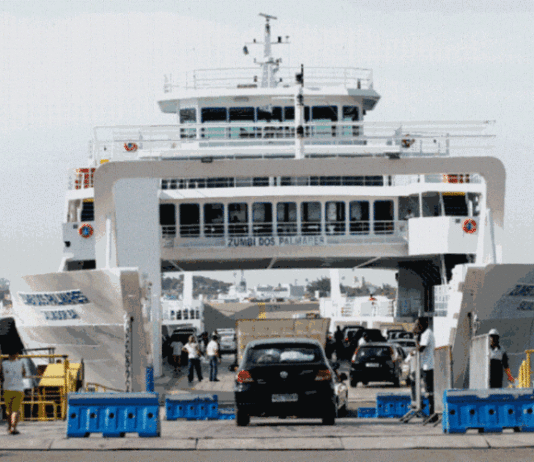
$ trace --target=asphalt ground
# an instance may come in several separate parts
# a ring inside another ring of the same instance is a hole
[[[414,419],[408,423],[400,423],[398,419],[362,419],[353,417],[337,418],[335,426],[323,426],[319,419],[300,419],[252,418],[249,427],[237,427],[234,420],[208,421],[165,421],[164,408],[161,408],[161,438],[142,438],[134,434],[127,434],[122,438],[105,438],[100,434],[92,434],[86,438],[66,438],[66,421],[44,422],[23,422],[19,425],[20,435],[7,435],[5,421],[0,428],[0,457],[6,451],[113,451],[121,450],[158,451],[214,451],[320,451],[376,451],[387,452],[410,451],[426,449],[450,451],[534,448],[534,433],[492,433],[483,434],[469,431],[465,434],[443,434],[441,426],[423,425],[422,419]],[[208,365],[203,363],[204,381],[189,384],[184,369],[175,375],[166,364],[164,376],[156,381],[156,391],[169,394],[217,394],[222,407],[229,407],[233,405],[232,391],[234,374],[227,370],[233,358],[225,357],[220,369],[219,382],[210,382],[207,375]],[[371,383],[368,387],[349,388],[349,410],[353,416],[358,406],[373,406],[377,392],[408,392],[407,388],[398,389],[385,384]],[[348,370],[345,363],[341,370]]]

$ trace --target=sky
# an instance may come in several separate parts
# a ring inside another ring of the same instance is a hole
[[[0,277],[11,279],[27,274],[57,271],[63,250],[62,234],[68,169],[87,166],[88,144],[95,126],[175,123],[172,115],[160,113],[156,102],[162,91],[165,74],[178,79],[186,70],[252,66],[251,57],[242,55],[243,44],[263,35],[262,12],[279,17],[272,25],[273,35],[290,35],[291,46],[281,54],[287,64],[311,66],[359,67],[373,69],[374,87],[382,97],[375,110],[368,113],[366,121],[495,120],[493,148],[475,155],[494,155],[504,162],[507,172],[504,263],[534,263],[533,233],[534,217],[534,27],[534,3],[529,1],[389,0],[366,1],[226,0],[221,2],[187,0],[92,0],[0,0]],[[328,271],[278,271],[268,273],[257,271],[245,273],[250,284],[313,280],[328,275]],[[392,272],[342,270],[343,284],[362,276],[373,282],[395,282]],[[233,281],[233,272],[212,274],[218,279]]]

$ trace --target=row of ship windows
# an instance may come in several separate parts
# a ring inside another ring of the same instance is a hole
[[[187,309],[183,309],[185,310],[171,310],[170,315],[171,319],[174,320],[189,320],[200,319],[200,315],[199,310]]]
[[[278,235],[288,236],[300,234],[307,235],[320,235],[324,230],[329,234],[345,234],[347,227],[351,234],[368,234],[373,226],[373,231],[378,234],[393,233],[394,205],[393,200],[379,200],[372,203],[372,208],[369,201],[352,201],[348,203],[341,201],[329,201],[324,203],[316,201],[300,203],[300,208],[296,202],[279,202],[275,204],[268,202],[240,203],[207,203],[202,206],[197,203],[185,203],[179,204],[178,224],[180,237],[200,237],[202,228],[204,236],[209,237],[224,236],[226,227],[228,235],[248,235],[250,230],[257,236],[272,235],[275,229]],[[176,234],[176,204],[160,204],[160,224],[163,228],[164,235],[172,236]],[[369,222],[372,209],[373,223]]]
[[[200,109],[200,123],[256,122],[272,122],[295,121],[295,107],[291,106],[279,107],[281,106],[259,107],[248,106],[244,107],[206,107]],[[304,117],[305,121],[323,121],[338,122],[340,112],[342,116],[342,121],[349,122],[356,122],[360,120],[360,110],[358,106],[341,106],[339,111],[338,106],[330,105],[325,105],[321,106],[305,106],[304,111]],[[180,110],[180,123],[197,123],[197,112],[196,108],[185,108]]]
[[[312,177],[263,177],[241,178],[226,177],[216,178],[170,179],[165,179],[161,181],[161,190],[188,189],[221,188],[236,187],[258,187],[281,186],[384,186],[384,176],[314,176]]]

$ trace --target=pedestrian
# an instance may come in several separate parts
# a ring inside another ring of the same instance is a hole
[[[360,346],[364,345],[371,342],[370,341],[370,340],[368,332],[364,332],[362,336],[359,340],[358,342],[358,346]]]
[[[209,360],[210,368],[210,381],[214,382],[218,382],[220,380],[217,378],[218,366],[218,362],[221,362],[220,350],[218,340],[218,336],[215,334],[212,335],[212,340],[208,343],[207,348],[207,356]]]
[[[2,362],[3,394],[6,410],[8,426],[8,434],[16,435],[20,433],[16,428],[20,418],[20,410],[24,394],[24,389],[23,378],[26,377],[26,371],[23,363],[19,356],[19,352],[9,354],[8,360]]]
[[[434,358],[435,340],[434,335],[429,326],[429,321],[427,317],[419,317],[416,322],[414,331],[415,335],[420,335],[420,340],[417,348],[420,353],[420,365],[422,382],[424,383],[426,392],[427,392],[429,401],[429,415],[434,417]]]
[[[494,328],[489,331],[490,345],[490,350],[489,354],[490,362],[490,381],[489,388],[502,388],[503,382],[503,368],[507,375],[509,382],[514,383],[514,378],[510,371],[508,357],[506,352],[499,344],[499,332]]]
[[[200,358],[202,355],[199,345],[196,340],[194,335],[190,335],[188,342],[182,349],[188,353],[189,368],[188,366],[188,377],[189,383],[192,383],[194,378],[194,371],[196,370],[198,380],[201,382],[203,378],[202,377],[201,365]]]
[[[343,353],[343,333],[339,325],[338,325],[334,334],[335,344],[336,358],[338,361],[341,360]]]
[[[173,359],[174,371],[177,372],[177,368],[181,367],[181,360],[182,352],[184,345],[180,340],[179,338],[176,338],[172,341],[171,346],[173,350]]]

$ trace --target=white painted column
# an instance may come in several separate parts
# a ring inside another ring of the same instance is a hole
[[[339,269],[330,269],[331,294],[331,299],[334,310],[336,316],[340,316],[341,308],[341,293],[340,286]]]
[[[154,376],[158,377],[162,375],[161,338],[161,274],[160,249],[159,200],[158,196],[159,186],[159,180],[155,178],[148,179],[142,178],[117,180],[115,191],[117,266],[124,267],[137,267],[140,275],[144,273],[151,284],[150,303],[151,334],[152,356],[154,364]],[[136,345],[131,346],[135,349]]]
[[[183,284],[183,292],[182,296],[183,302],[183,308],[190,308],[192,304],[193,300],[193,272],[183,272],[184,279]]]

